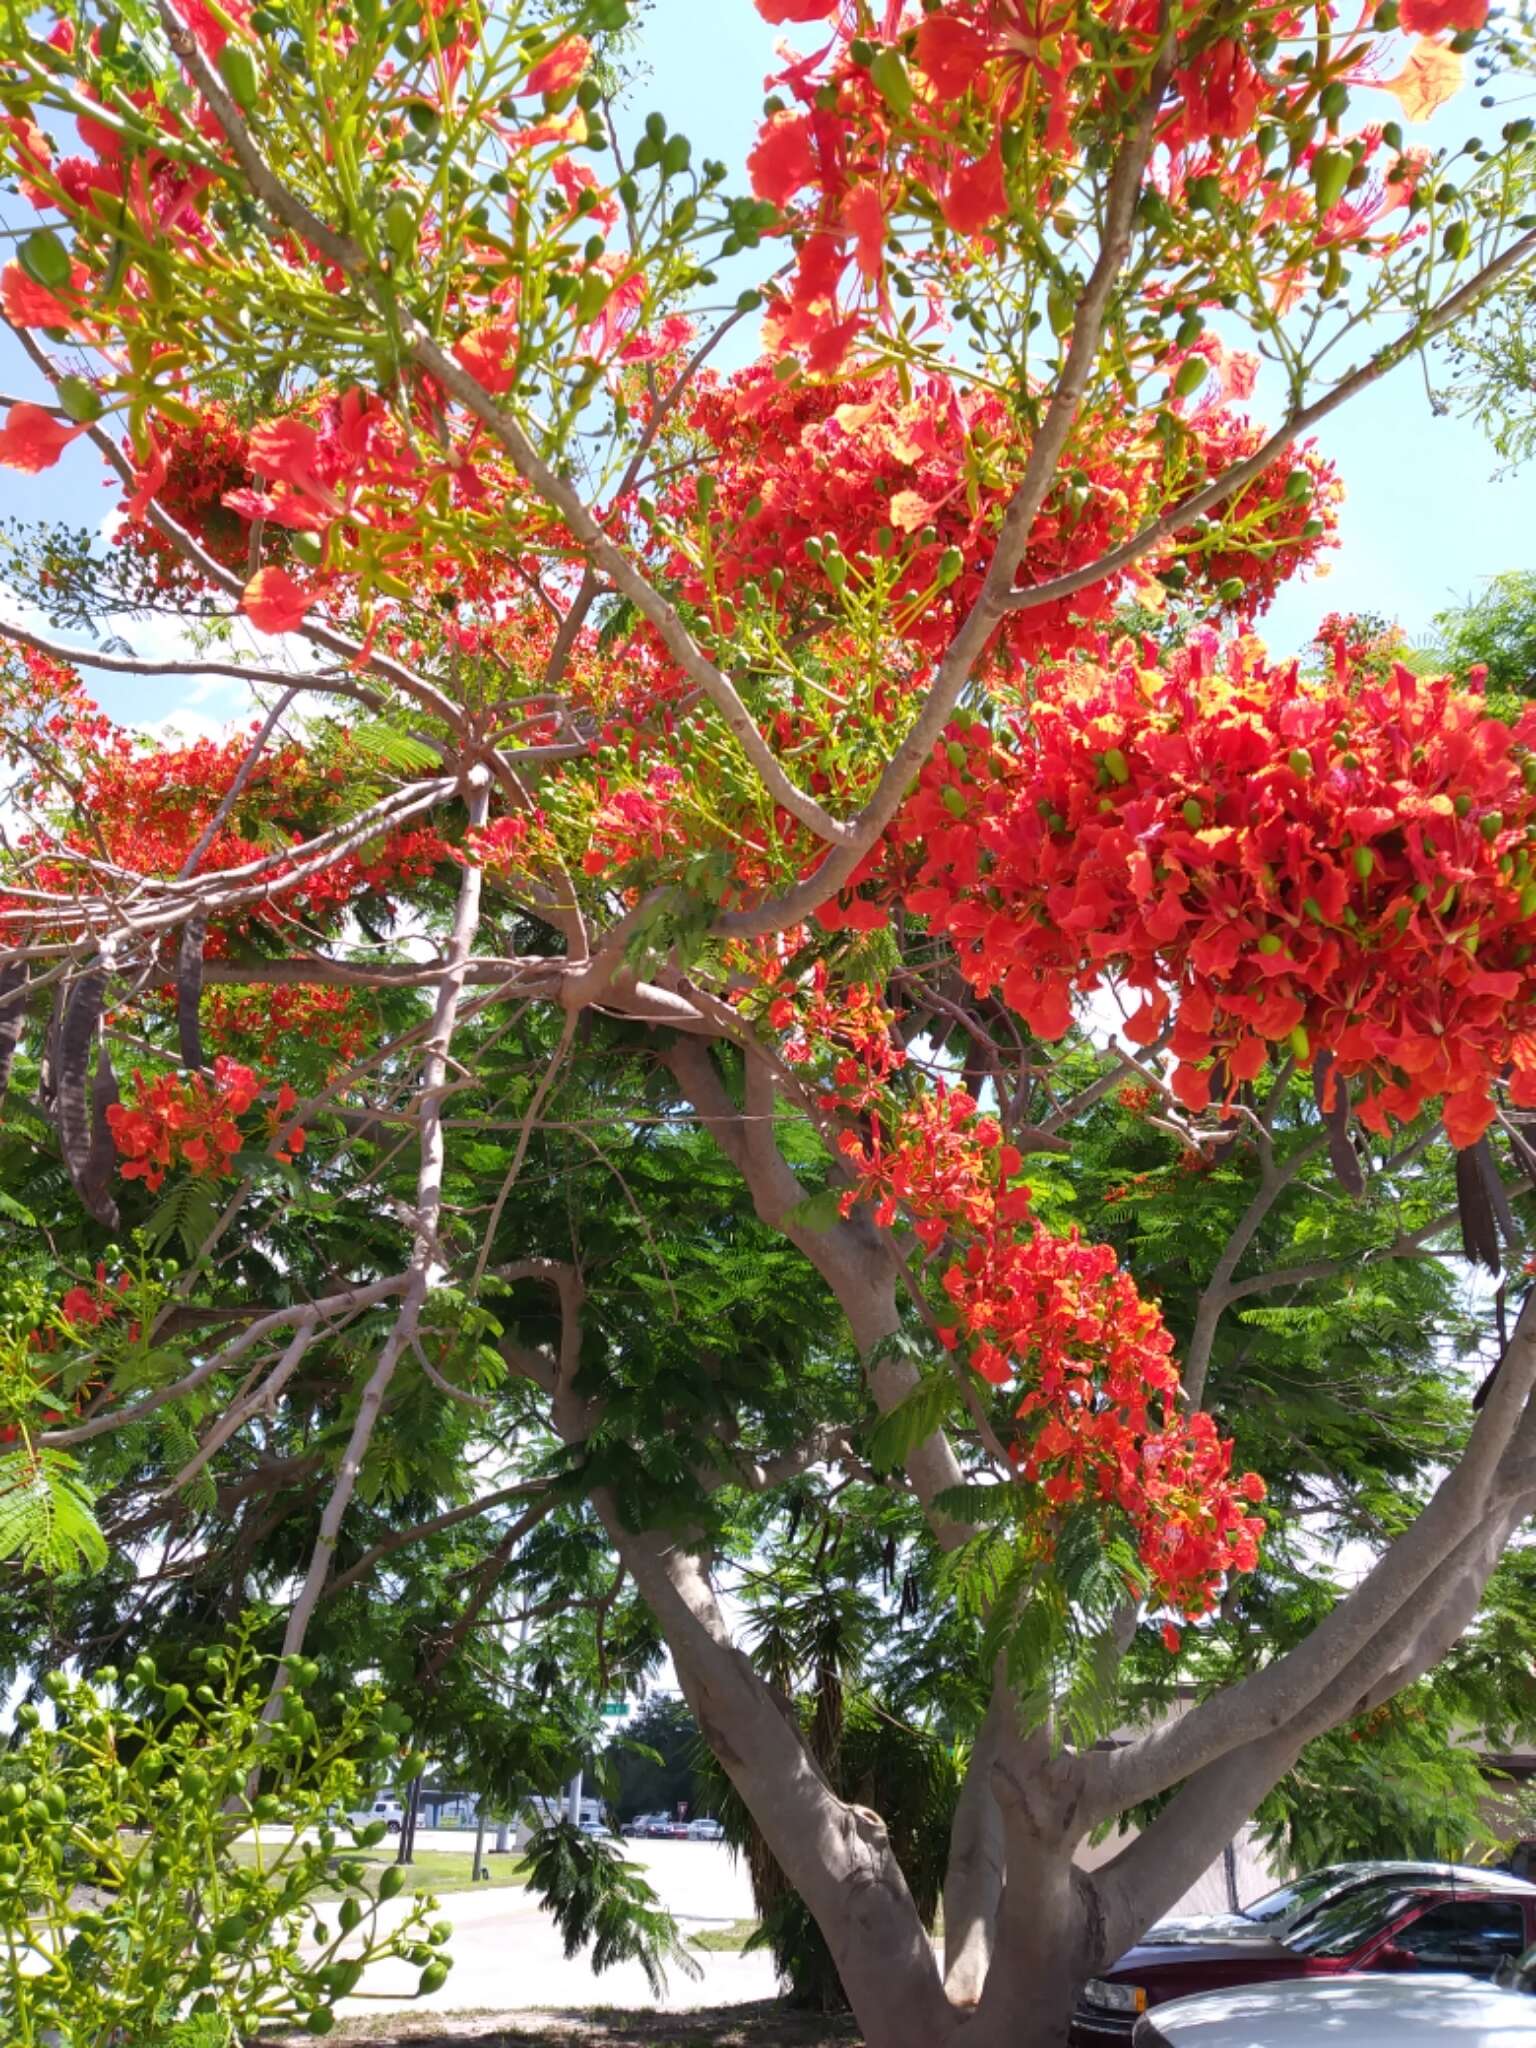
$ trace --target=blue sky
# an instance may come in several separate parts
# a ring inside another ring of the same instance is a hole
[[[1326,423],[1320,439],[1347,484],[1339,548],[1329,577],[1287,587],[1261,628],[1278,653],[1304,646],[1323,611],[1374,610],[1399,620],[1411,639],[1423,637],[1436,610],[1476,592],[1483,578],[1500,570],[1536,567],[1536,466],[1512,478],[1495,481],[1496,457],[1478,430],[1461,419],[1433,416],[1417,366],[1409,364]],[[696,156],[722,157],[741,178],[777,37],[747,0],[657,0],[646,20],[644,51],[651,73],[637,88],[637,114],[657,105],[694,143]],[[73,449],[58,468],[35,479],[0,470],[0,517],[48,518],[96,528],[114,500],[92,456]],[[168,678],[162,681],[104,682],[99,691],[105,709],[124,722],[147,724],[181,711],[197,726],[221,722],[241,708],[233,689]],[[1435,123],[1434,140],[1460,137],[1499,118],[1479,111],[1470,88]],[[0,390],[37,395],[38,380],[9,335],[0,331]],[[142,652],[163,643],[135,627],[133,636]]]

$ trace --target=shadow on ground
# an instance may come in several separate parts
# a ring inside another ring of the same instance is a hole
[[[387,2022],[351,2023],[331,2038],[343,2048],[467,2048],[583,2048],[856,2048],[857,2038],[849,2022],[789,2011],[776,2001],[683,2013],[629,2012],[609,2009],[551,2010],[501,2017],[392,2016]],[[313,2048],[309,2037],[283,2036],[263,2045],[271,2048]]]

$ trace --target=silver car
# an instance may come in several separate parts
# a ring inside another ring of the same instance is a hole
[[[1457,1975],[1358,1975],[1237,1987],[1167,2003],[1141,2019],[1135,2029],[1132,2048],[1536,2048],[1536,1996],[1529,1990],[1491,1985]]]

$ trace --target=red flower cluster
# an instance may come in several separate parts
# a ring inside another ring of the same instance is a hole
[[[113,864],[136,873],[170,876],[178,872],[220,806],[249,752],[250,738],[240,733],[223,742],[202,738],[189,746],[142,748],[125,730],[113,730],[83,783],[82,806],[103,838]],[[313,802],[312,769],[298,748],[284,748],[265,754],[248,780],[244,806],[249,815],[273,819],[293,816]],[[265,848],[241,832],[232,818],[201,857],[200,870],[212,873],[260,858]],[[83,849],[86,843],[76,834],[69,842]]]
[[[785,383],[766,365],[757,365],[703,392],[691,420],[709,447],[715,492],[708,517],[715,588],[729,599],[751,582],[771,592],[792,627],[809,603],[822,608],[843,589],[881,588],[900,636],[930,655],[940,652],[978,595],[997,530],[1029,452],[1002,402],[990,392],[968,391],[940,374],[904,383],[894,370],[837,384]],[[1098,558],[1130,535],[1162,500],[1164,451],[1140,422],[1109,416],[1097,422],[1057,481],[1034,525],[1027,553],[1028,581],[1042,583]],[[1227,607],[1249,619],[1270,601],[1282,579],[1311,564],[1330,545],[1338,492],[1332,471],[1309,446],[1294,453],[1296,485],[1260,479],[1229,508],[1234,519],[1263,515],[1245,537],[1215,554],[1174,544],[1138,568],[1137,581],[1174,559],[1210,598],[1232,578]],[[1191,493],[1261,444],[1260,432],[1230,408],[1230,363],[1221,362],[1207,401],[1189,414],[1184,489]],[[1125,574],[1011,619],[1004,644],[1017,656],[1062,655],[1082,640],[1082,620],[1104,620],[1128,594]],[[693,602],[708,602],[704,580],[681,559],[673,565]],[[696,486],[691,480],[678,493],[674,511],[692,511]]]
[[[182,555],[147,517],[149,501],[195,535],[214,558],[228,568],[244,568],[248,551],[248,530],[244,521],[226,506],[226,497],[247,480],[246,434],[225,408],[210,403],[192,421],[162,420],[156,422],[155,435],[136,471],[137,489],[119,508],[124,517],[118,540],[136,551],[148,563],[155,585],[165,592],[178,591],[197,581]]]
[[[22,773],[14,794],[23,803],[44,801],[78,777],[82,762],[92,759],[114,729],[84,688],[76,671],[23,644],[0,640],[0,762]]]
[[[340,1068],[349,1065],[363,1048],[370,1032],[367,1014],[357,993],[346,989],[281,985],[247,990],[213,989],[204,997],[207,1028],[215,1043],[243,1042],[258,1045],[267,1058],[276,1053],[284,1041],[299,1039],[327,1050]]]
[[[1114,122],[1127,66],[1147,58],[1161,34],[1156,0],[1094,8],[1092,22],[1066,0],[937,0],[917,20],[896,0],[877,10],[801,0],[757,0],[767,20],[831,21],[833,32],[817,55],[790,60],[776,80],[781,104],[766,120],[748,163],[756,193],[789,213],[798,238],[794,277],[769,319],[769,349],[797,351],[820,374],[838,370],[857,340],[870,305],[889,319],[888,256],[898,220],[938,221],[963,243],[1003,232],[1009,218],[1050,213],[1053,169],[1070,167],[1104,122]],[[1323,72],[1272,63],[1271,17],[1260,11],[1214,35],[1207,14],[1196,11],[1180,30],[1180,57],[1158,130],[1160,160],[1171,183],[1189,172],[1225,178],[1230,168],[1212,146],[1246,139],[1263,117],[1310,123],[1313,93],[1332,78],[1359,78],[1372,44],[1363,32],[1336,35]],[[1250,149],[1233,189],[1256,201],[1256,239],[1279,253],[1303,211],[1317,240],[1325,240],[1341,195],[1309,186]],[[1481,26],[1488,0],[1421,0],[1403,9],[1404,27]],[[934,284],[963,285],[963,271],[947,263],[941,248],[928,254]],[[1269,248],[1258,247],[1261,272],[1269,269]]]
[[[108,1282],[105,1264],[97,1263],[94,1287],[78,1285],[66,1291],[59,1303],[60,1317],[74,1328],[84,1330],[93,1328],[113,1317],[120,1307],[120,1297],[129,1291],[132,1282],[126,1273],[119,1276],[114,1286]]]
[[[823,1111],[858,1111],[879,1097],[893,1075],[905,1066],[907,1055],[892,1037],[893,1014],[873,988],[860,984],[829,993],[827,963],[817,960],[805,984],[783,982],[767,1011],[767,1021],[776,1030],[790,1033],[782,1048],[782,1056],[789,1065],[803,1065],[821,1053],[830,1059],[829,1088],[819,1098]]]
[[[1220,664],[1214,636],[1202,636],[1163,673],[1139,665],[1131,649],[1113,666],[1079,666],[1039,680],[1040,695],[1003,736],[957,720],[896,827],[912,861],[905,902],[949,936],[974,987],[1000,991],[1042,1037],[1060,1037],[1070,1022],[1071,996],[1114,974],[1143,997],[1128,1034],[1148,1044],[1174,1015],[1175,1091],[1191,1110],[1258,1074],[1277,1045],[1305,1065],[1327,1049],[1337,1075],[1361,1080],[1360,1118],[1378,1131],[1442,1096],[1452,1141],[1470,1145],[1492,1120],[1491,1086],[1512,1068],[1514,1101],[1536,1107],[1536,707],[1511,728],[1488,716],[1477,694],[1397,668],[1309,685],[1241,643]]]
[[[1231,1446],[1207,1414],[1179,1415],[1171,1336],[1156,1306],[1143,1299],[1109,1247],[1047,1230],[1032,1214],[1030,1189],[1016,1180],[1022,1157],[967,1093],[940,1088],[903,1108],[887,1135],[877,1121],[867,1141],[847,1130],[839,1146],[859,1177],[843,1198],[844,1213],[870,1200],[878,1223],[889,1226],[903,1210],[929,1253],[950,1249],[941,1282],[954,1319],[940,1330],[948,1344],[967,1343],[970,1364],[986,1381],[1020,1389],[1011,1453],[1022,1479],[1035,1485],[1046,1516],[1081,1502],[1116,1507],[1134,1526],[1141,1558],[1158,1597],[1192,1615],[1207,1611],[1227,1574],[1252,1569],[1263,1525],[1247,1509],[1265,1495],[1258,1475],[1231,1476]]]
[[[268,897],[215,923],[207,941],[210,953],[223,951],[231,929],[282,926],[297,907],[316,922],[333,919],[365,892],[383,894],[428,877],[451,854],[448,844],[431,827],[408,827],[386,833],[377,843],[337,857],[286,889],[280,886],[294,871],[291,863],[272,854],[273,834],[287,835],[297,845],[325,825],[346,772],[338,760],[324,767],[295,746],[264,753],[248,777],[235,810],[199,856],[199,873],[215,874],[263,861]],[[243,733],[224,741],[201,739],[189,746],[143,748],[126,732],[97,718],[84,727],[90,746],[83,772],[76,756],[77,810],[91,822],[33,850],[99,854],[103,847],[114,865],[135,874],[169,877],[179,873],[247,761],[250,743]],[[39,866],[39,882],[65,896],[78,885],[80,870],[61,857]],[[71,739],[80,740],[80,719],[66,698],[58,713]]]
[[[262,1087],[253,1069],[222,1055],[214,1060],[212,1076],[163,1074],[149,1083],[135,1070],[138,1103],[111,1105],[106,1114],[114,1143],[124,1160],[123,1179],[142,1179],[151,1191],[158,1190],[173,1167],[184,1164],[193,1174],[219,1178],[229,1175],[234,1158],[246,1142],[237,1122],[258,1100]],[[290,1085],[283,1082],[268,1116],[269,1134],[276,1137],[298,1100]],[[295,1126],[286,1132],[275,1156],[289,1161],[304,1149],[305,1133]]]
[[[622,874],[638,864],[660,862],[685,841],[676,813],[674,794],[682,780],[681,771],[665,761],[651,770],[644,789],[630,786],[610,788],[600,779],[598,785],[599,802],[590,822],[590,846],[583,858],[583,871],[590,875]]]
[[[489,874],[504,878],[537,872],[541,863],[553,863],[559,856],[544,812],[537,808],[529,812],[510,812],[494,818],[485,827],[467,830],[461,846],[450,850],[451,857],[460,864],[473,860]]]

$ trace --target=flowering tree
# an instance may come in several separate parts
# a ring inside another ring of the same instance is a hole
[[[871,2041],[1059,2043],[1075,1985],[1183,1891],[1313,1737],[1398,1695],[1457,1642],[1536,1493],[1536,1345],[1522,1316],[1452,1463],[1356,1589],[1271,1655],[1244,1604],[1267,1532],[1266,1487],[1204,1395],[1218,1363],[1229,1410],[1244,1398],[1235,1322],[1437,1246],[1459,1217],[1467,1252],[1503,1270],[1536,1102],[1536,710],[1500,721],[1472,689],[1413,675],[1351,620],[1329,621],[1319,675],[1269,661],[1251,628],[1278,586],[1329,548],[1338,481],[1310,434],[1347,400],[1496,301],[1536,262],[1528,121],[1445,162],[1404,139],[1461,81],[1521,59],[1478,0],[1392,0],[1362,17],[1156,0],[1074,9],[1009,0],[758,0],[812,47],[783,52],[741,193],[658,113],[631,123],[616,73],[629,6],[135,0],[119,12],[7,13],[3,149],[29,219],[0,278],[0,307],[43,383],[8,403],[0,459],[31,473],[94,450],[122,491],[107,555],[43,535],[18,558],[38,602],[67,623],[169,611],[207,640],[178,665],[9,628],[3,727],[16,817],[3,879],[5,1041],[38,1173],[61,1161],[69,1213],[14,1290],[3,1358],[0,1530],[28,1566],[76,1568],[100,1553],[84,1460],[175,1418],[189,1439],[168,1477],[181,1495],[293,1403],[322,1504],[283,1645],[294,1656],[338,1581],[507,1498],[461,1504],[350,1556],[349,1521],[389,1486],[388,1435],[424,1388],[485,1415],[487,1355],[554,1445],[546,1488],[582,1500],[669,1647],[701,1728],[824,1936]],[[732,1636],[714,1585],[726,1507],[830,1465],[914,1504],[985,1696],[950,1845],[940,1965],[879,1815],[841,1798]],[[757,1212],[837,1304],[862,1376],[767,1377],[753,1351],[647,1377],[575,1207],[530,1218],[524,1178],[559,1126],[594,1148],[662,1119],[701,1126]],[[227,744],[144,748],[99,716],[80,669],[231,675],[261,693],[262,715]],[[1187,1250],[1190,1312],[1120,1222],[1146,1190],[1141,1140],[1244,1180],[1237,1212]],[[1147,1655],[1210,1679],[1201,1705],[1102,1748]],[[1109,1119],[1128,1160],[1099,1228],[1073,1195],[1082,1134]],[[1171,1792],[1151,1826],[1090,1878],[1072,1864],[1086,1834]],[[1288,1239],[1285,1204],[1327,1167],[1343,1222]],[[1119,998],[1127,1051],[1086,1053],[1073,1021]],[[487,1588],[530,1526],[520,1517],[487,1557]],[[264,662],[231,643],[242,618],[274,643]]]

